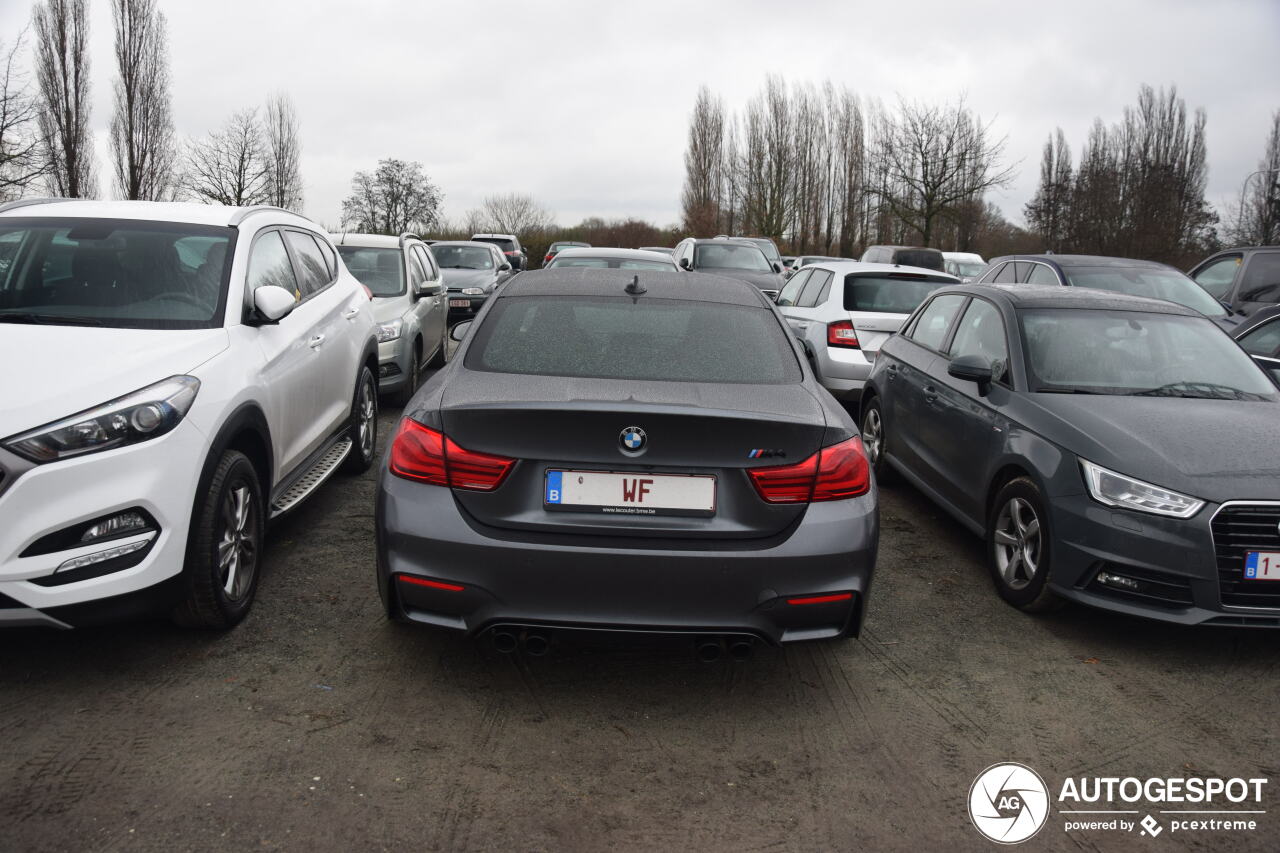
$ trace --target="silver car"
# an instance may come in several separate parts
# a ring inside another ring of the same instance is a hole
[[[838,399],[858,400],[881,346],[934,289],[959,282],[956,277],[929,269],[852,261],[835,261],[808,265],[795,272],[778,295],[776,303],[794,334],[799,338],[821,384]]]
[[[546,267],[559,269],[570,267],[605,268],[632,270],[664,271],[675,272],[680,271],[670,254],[633,249],[588,247],[568,247],[560,251]]]
[[[431,251],[424,242],[408,233],[399,237],[365,234],[332,234],[332,238],[347,268],[372,293],[374,317],[378,325],[379,373],[379,393],[395,396],[402,404],[408,401],[418,386],[421,369],[442,367],[446,358],[447,310],[443,278]]]

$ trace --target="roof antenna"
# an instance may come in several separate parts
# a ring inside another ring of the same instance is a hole
[[[638,296],[647,292],[647,289],[640,283],[638,274],[636,274],[628,285],[626,286],[625,291],[628,295]]]

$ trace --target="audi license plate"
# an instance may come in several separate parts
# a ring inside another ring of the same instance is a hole
[[[1261,552],[1251,551],[1246,553],[1244,576],[1245,580],[1263,580],[1280,581],[1280,552]]]
[[[545,480],[544,507],[549,510],[564,510],[598,512],[603,514],[709,516],[715,515],[716,484],[714,476],[559,470],[547,470]]]
[[[467,299],[449,299],[449,307],[454,308],[466,308],[470,307],[471,302]]]

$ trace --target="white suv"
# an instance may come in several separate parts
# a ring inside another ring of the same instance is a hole
[[[74,626],[157,612],[170,612],[181,624],[228,628],[246,615],[256,591],[267,520],[296,506],[335,470],[365,471],[373,462],[376,433],[377,334],[368,291],[345,270],[323,230],[301,216],[273,208],[231,208],[190,204],[44,200],[0,205],[0,479],[0,625]]]

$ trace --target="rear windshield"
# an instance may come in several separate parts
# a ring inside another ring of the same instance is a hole
[[[727,243],[710,243],[697,246],[695,251],[694,268],[713,268],[768,272],[772,270],[762,251],[753,245],[734,244]]]
[[[673,263],[660,261],[654,261],[639,259],[630,259],[576,256],[566,257],[561,255],[556,257],[548,266],[548,268],[580,267],[662,271],[672,272],[676,269]]]
[[[405,292],[403,261],[400,249],[351,246],[339,246],[338,251],[349,271],[361,283],[368,287],[375,297],[386,297],[400,295]]]
[[[89,218],[0,218],[0,323],[64,324],[126,328],[191,329],[221,327],[234,228],[177,223]]]
[[[1189,277],[1176,270],[1156,267],[1122,267],[1101,266],[1097,267],[1068,267],[1063,270],[1072,286],[1117,292],[1174,302],[1197,311],[1206,316],[1217,318],[1225,316],[1227,312],[1222,305]]]
[[[801,373],[789,340],[772,312],[757,308],[681,300],[538,296],[500,298],[479,326],[464,362],[468,369],[502,373],[628,380],[654,380],[748,384],[787,384],[801,381]]]
[[[941,252],[906,249],[904,250],[895,250],[893,254],[893,263],[898,265],[913,266],[921,268],[944,271],[944,262]]]
[[[477,237],[472,240],[478,242],[490,243],[497,246],[505,252],[511,251],[515,251],[515,246],[513,240],[503,238]]]
[[[844,306],[846,310],[898,314],[910,314],[935,290],[951,282],[929,280],[922,277],[896,277],[862,276],[850,274],[845,279]]]

